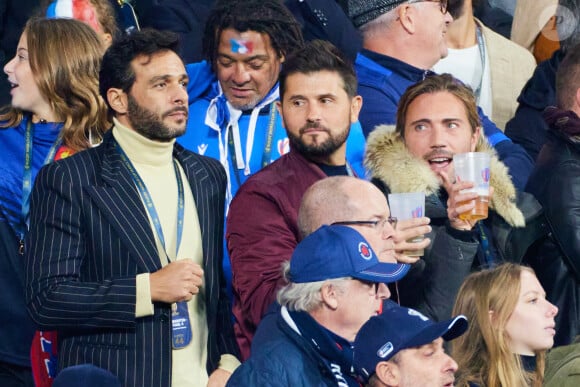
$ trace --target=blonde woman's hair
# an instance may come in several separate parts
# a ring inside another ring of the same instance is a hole
[[[104,133],[110,126],[106,106],[99,93],[99,70],[104,48],[99,38],[93,29],[84,23],[73,19],[55,19],[33,18],[27,22],[24,31],[26,35],[30,65],[34,80],[41,94],[48,102],[57,119],[64,124],[60,134],[64,144],[77,152],[100,142]],[[12,127],[18,125],[26,112],[16,108],[8,107],[0,116],[2,127]]]
[[[526,372],[523,367],[519,355],[512,353],[506,327],[507,323],[518,302],[521,284],[521,273],[525,270],[535,274],[530,268],[510,263],[506,263],[495,268],[472,274],[466,278],[459,291],[452,315],[463,314],[469,319],[468,332],[451,342],[452,355],[459,367],[456,376],[457,386],[468,386],[469,382],[488,387],[518,387],[531,386],[538,387],[542,385],[545,363],[545,350],[536,352],[537,367],[535,372]]]

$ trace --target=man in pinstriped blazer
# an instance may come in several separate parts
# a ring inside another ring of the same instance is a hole
[[[31,198],[31,224],[26,244],[27,298],[30,314],[42,329],[56,329],[59,335],[59,368],[90,362],[115,374],[125,386],[222,386],[239,363],[221,265],[225,186],[225,172],[219,162],[187,151],[175,143],[175,138],[185,131],[188,109],[186,88],[188,80],[183,63],[177,54],[177,37],[172,34],[150,30],[135,33],[116,42],[104,55],[100,78],[100,90],[114,117],[114,126],[106,135],[101,145],[44,168],[38,175]]]

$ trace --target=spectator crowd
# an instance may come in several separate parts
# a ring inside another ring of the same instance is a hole
[[[0,87],[0,387],[381,386],[542,387],[578,386],[580,369],[580,2],[573,0],[5,0],[0,7],[0,60],[4,75]],[[487,163],[466,180],[459,157],[486,159]],[[423,199],[410,207],[394,200],[411,194]]]

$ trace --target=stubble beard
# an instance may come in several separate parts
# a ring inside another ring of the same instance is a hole
[[[173,113],[180,111],[185,112],[187,118],[187,107],[176,107],[164,113],[160,116],[154,112],[142,106],[129,94],[128,97],[128,120],[132,125],[134,130],[150,140],[162,142],[168,142],[184,134],[186,127],[186,122],[182,126],[170,127],[163,122],[163,119]]]

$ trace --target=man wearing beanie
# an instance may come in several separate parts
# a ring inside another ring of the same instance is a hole
[[[262,320],[267,327],[261,326],[254,339],[251,357],[239,367],[228,382],[228,386],[319,386],[324,385],[359,386],[353,371],[353,342],[358,331],[369,318],[380,312],[383,300],[391,295],[385,283],[395,282],[408,272],[408,265],[379,262],[376,254],[360,233],[351,227],[335,225],[322,227],[298,243],[289,263],[284,265],[284,275],[288,282],[278,293],[278,301],[282,308],[275,317]]]
[[[462,315],[437,323],[428,319],[420,313],[412,309],[394,306],[378,316],[373,317],[363,325],[356,338],[355,345],[354,366],[362,379],[369,387],[414,387],[418,386],[429,387],[445,387],[454,385],[454,375],[459,365],[445,352],[442,342],[452,340],[460,336],[466,331],[468,324],[467,319]]]
[[[397,107],[400,98],[407,88],[432,74],[430,70],[439,60],[448,55],[445,37],[447,26],[453,20],[447,11],[447,0],[349,0],[348,11],[353,23],[360,31],[363,37],[363,49],[356,58],[355,66],[359,82],[358,92],[363,98],[364,103],[359,118],[366,136],[377,126],[383,124],[395,124]],[[482,111],[478,109],[486,137],[498,153],[499,157],[509,168],[514,184],[519,190],[523,189],[533,166],[533,162],[521,146],[512,143]]]

